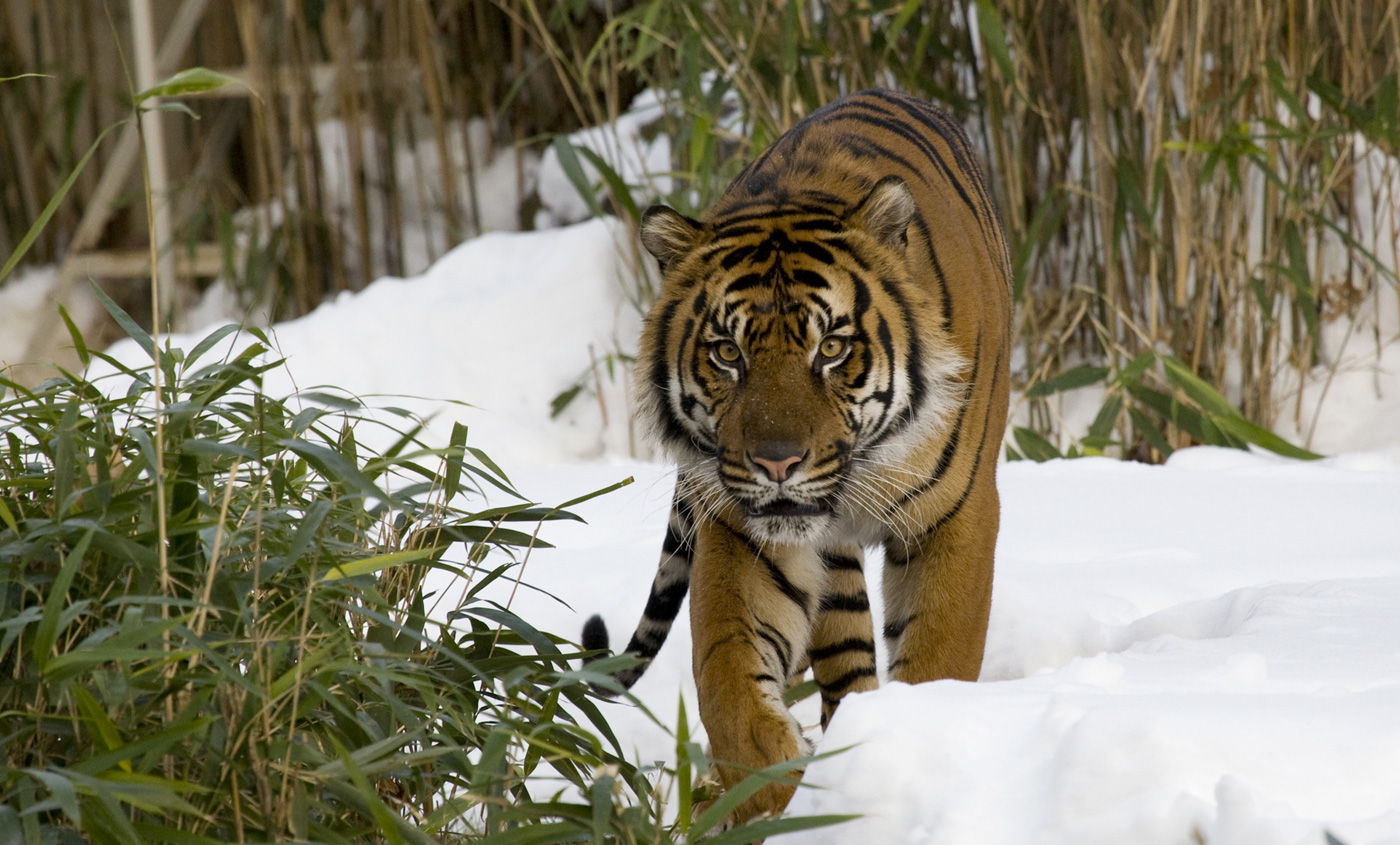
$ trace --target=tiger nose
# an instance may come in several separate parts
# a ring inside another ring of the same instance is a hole
[[[805,457],[805,451],[795,444],[783,442],[766,441],[758,443],[748,454],[750,461],[762,468],[771,480],[781,483],[787,479],[790,469]]]

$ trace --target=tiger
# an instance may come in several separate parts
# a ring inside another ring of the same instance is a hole
[[[875,644],[864,570],[864,548],[883,545],[884,632],[891,680],[914,683],[943,679],[977,680],[985,650],[1000,512],[995,470],[1008,414],[1011,267],[1003,228],[969,138],[943,108],[900,92],[873,89],[839,98],[798,122],[740,172],[701,222],[658,204],[641,216],[640,241],[661,267],[659,293],[643,321],[637,363],[638,413],[677,463],[676,485],[661,556],[642,618],[626,649],[637,661],[614,678],[630,688],[656,655],[689,591],[693,666],[701,715],[721,786],[729,789],[749,772],[811,753],[812,746],[782,700],[809,667],[820,693],[823,730],[844,696],[878,687]],[[772,782],[738,806],[730,823],[782,812],[796,787]],[[583,647],[605,653],[609,635],[597,615],[584,624]]]

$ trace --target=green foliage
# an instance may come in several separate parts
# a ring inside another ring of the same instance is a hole
[[[1027,399],[1042,399],[1067,390],[1103,384],[1104,400],[1088,431],[1063,454],[1041,434],[1027,427],[1013,427],[1014,447],[1007,445],[1008,458],[1040,461],[1085,455],[1103,456],[1108,448],[1117,446],[1122,454],[1144,456],[1138,447],[1147,446],[1163,459],[1178,445],[1204,444],[1242,449],[1254,446],[1288,457],[1311,460],[1322,456],[1290,443],[1244,417],[1234,405],[1174,356],[1149,352],[1140,354],[1110,377],[1110,368],[1082,365],[1031,386],[1024,394]],[[1121,440],[1114,439],[1115,430],[1126,432]]]
[[[113,372],[95,380],[66,372],[32,389],[0,378],[0,674],[0,841],[197,842],[291,839],[323,841],[690,842],[699,834],[663,824],[657,771],[629,763],[596,704],[594,688],[630,658],[608,658],[577,670],[578,648],[536,628],[482,593],[545,542],[537,538],[543,522],[578,518],[565,510],[597,493],[550,509],[525,501],[459,424],[444,448],[424,445],[421,420],[324,389],[276,399],[261,390],[269,342],[260,332],[237,354],[214,358],[235,329],[221,328],[188,350],[160,347],[109,300],[108,307],[154,361],[134,370],[72,336],[81,358]],[[453,576],[465,594],[447,607],[424,586],[430,571]],[[784,820],[783,830],[836,822],[837,818]],[[514,504],[476,506],[488,488]],[[771,825],[725,841],[757,841]],[[786,771],[759,774],[758,785]]]

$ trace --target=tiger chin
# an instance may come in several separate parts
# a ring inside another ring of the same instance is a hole
[[[615,677],[629,688],[659,651],[688,591],[699,706],[722,787],[732,787],[750,771],[804,755],[811,746],[782,702],[783,692],[810,669],[821,694],[823,729],[845,695],[878,687],[874,637],[864,574],[864,548],[884,547],[883,589],[889,678],[912,683],[944,679],[977,680],[985,646],[999,514],[995,469],[1008,409],[1011,273],[1004,235],[975,155],[962,129],[939,107],[893,91],[868,91],[841,98],[798,123],[742,171],[702,221],[656,205],[643,214],[640,239],[663,270],[660,294],[644,321],[638,362],[639,414],[678,463],[677,484],[659,565],[645,612],[627,647],[639,662]],[[769,784],[738,807],[731,822],[783,811],[794,787]],[[597,616],[584,627],[584,647],[606,649],[607,631]]]

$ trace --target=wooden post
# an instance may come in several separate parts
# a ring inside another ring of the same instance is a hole
[[[173,230],[170,207],[170,183],[162,114],[156,110],[160,98],[155,98],[144,104],[146,109],[141,118],[153,210],[154,230],[149,234],[156,246],[156,266],[152,268],[151,284],[156,288],[159,314],[152,316],[157,331],[164,329],[172,315],[176,283],[172,250]],[[143,91],[157,84],[161,78],[157,66],[155,32],[150,0],[131,0],[132,24],[137,86]]]

